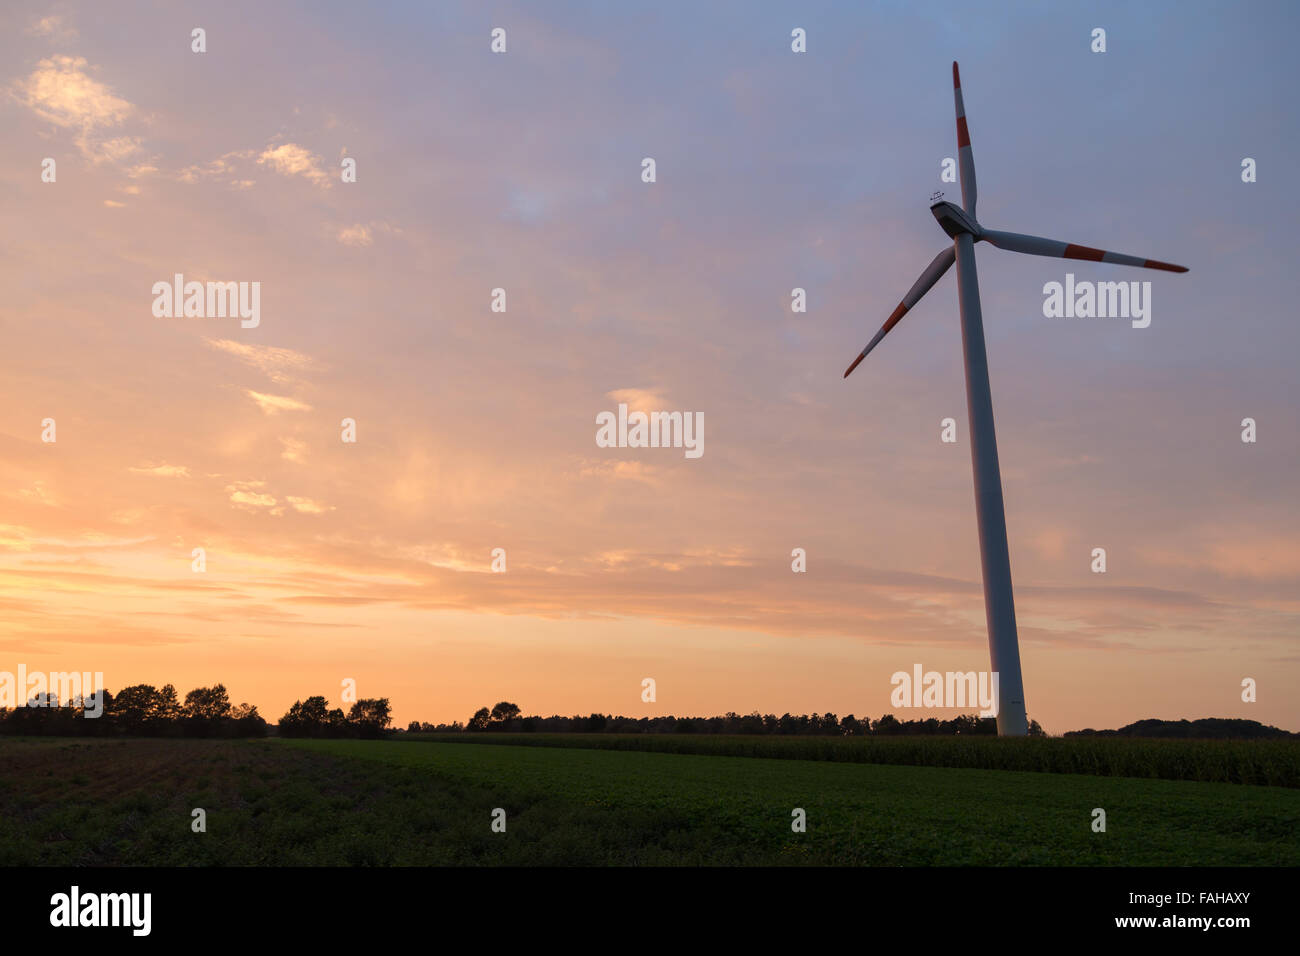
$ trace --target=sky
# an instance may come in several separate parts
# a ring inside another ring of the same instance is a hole
[[[396,722],[458,720],[504,699],[533,714],[893,713],[903,720],[956,713],[891,708],[895,671],[988,669],[954,269],[846,380],[842,373],[947,240],[926,207],[956,149],[950,63],[959,61],[985,225],[1184,264],[1186,275],[977,250],[1028,713],[1051,733],[1154,718],[1244,717],[1300,731],[1300,535],[1294,200],[1281,196],[1299,148],[1292,45],[1300,17],[1294,4],[635,3],[8,3],[0,17],[0,489],[0,669],[102,671],[106,684],[224,685],[273,720],[307,695],[390,697]],[[619,407],[702,414],[704,450],[598,447],[596,416]],[[1121,318],[1046,318],[1044,284],[1075,281],[1150,281],[1150,327]],[[155,316],[153,285],[187,280],[260,283],[260,319]]]

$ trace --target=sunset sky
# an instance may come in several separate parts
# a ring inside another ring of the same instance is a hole
[[[984,224],[1188,265],[1185,275],[1015,255],[979,244],[978,257],[1029,716],[1054,733],[1146,718],[1246,717],[1300,731],[1300,450],[1294,164],[1300,153],[1293,46],[1300,19],[1294,4],[545,3],[7,3],[0,17],[0,331],[0,670],[101,670],[111,691],[129,683],[224,684],[272,721],[308,694],[389,696],[396,722],[464,720],[478,707],[509,699],[531,714],[887,713],[893,671],[988,668],[955,277],[947,275],[847,381],[841,375],[947,239],[927,209],[945,158],[956,156],[950,62],[960,61]],[[261,325],[244,329],[237,318],[155,318],[151,286],[179,272],[189,280],[261,282]],[[619,406],[704,413],[704,452],[596,447],[596,415]],[[1151,282],[1152,323],[1043,317],[1043,283],[1076,279]],[[1089,52],[1092,28],[1107,29],[1107,53]],[[507,30],[508,53],[489,51],[492,28]],[[807,289],[808,312],[791,313],[792,288]],[[807,574],[791,572],[791,549],[807,549]],[[357,183],[339,181],[343,157],[356,158]],[[1258,703],[1240,701],[1244,677],[1258,680]],[[807,30],[808,53],[790,52],[793,28]],[[945,417],[957,419],[958,443],[939,441]],[[1094,547],[1107,549],[1107,573],[1089,570]],[[1242,418],[1258,422],[1258,442],[1241,442]],[[1257,160],[1258,183],[1241,182],[1244,157]],[[207,53],[191,53],[192,28],[206,30]],[[657,183],[641,182],[642,158],[656,159]],[[657,680],[657,702],[641,702],[642,678]],[[507,572],[490,572],[492,549],[506,549]],[[341,419],[356,419],[357,442],[341,441]],[[489,310],[496,287],[507,290],[507,312]],[[41,182],[44,158],[57,161],[57,182]],[[195,547],[206,549],[206,573],[190,570]]]

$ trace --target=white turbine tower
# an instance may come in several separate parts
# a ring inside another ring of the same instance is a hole
[[[1188,271],[1185,267],[1044,238],[985,229],[976,221],[976,177],[957,64],[952,63],[963,207],[941,200],[929,207],[940,225],[953,240],[953,245],[940,253],[924,271],[875,336],[844,373],[845,379],[955,262],[957,269],[973,471],[992,672],[999,674],[998,733],[1005,736],[1024,736],[1028,731],[1015,616],[1003,501],[974,250],[974,243],[985,240],[1002,249],[1034,255],[1094,261],[1178,272]]]

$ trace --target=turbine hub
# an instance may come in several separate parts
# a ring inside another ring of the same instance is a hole
[[[949,201],[938,201],[930,206],[931,211],[940,225],[949,236],[954,239],[963,234],[970,234],[976,240],[980,239],[983,231],[979,224],[960,207]]]

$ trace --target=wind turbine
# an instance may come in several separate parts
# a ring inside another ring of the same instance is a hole
[[[845,379],[956,261],[957,268],[972,460],[992,672],[999,674],[998,734],[1005,736],[1026,736],[1027,726],[1002,493],[974,250],[974,244],[982,239],[1002,249],[1039,256],[1094,261],[1184,273],[1185,267],[1044,238],[982,228],[976,217],[976,176],[957,63],[953,62],[953,79],[963,207],[941,200],[933,203],[929,209],[954,243],[935,257],[877,333],[844,373]]]

